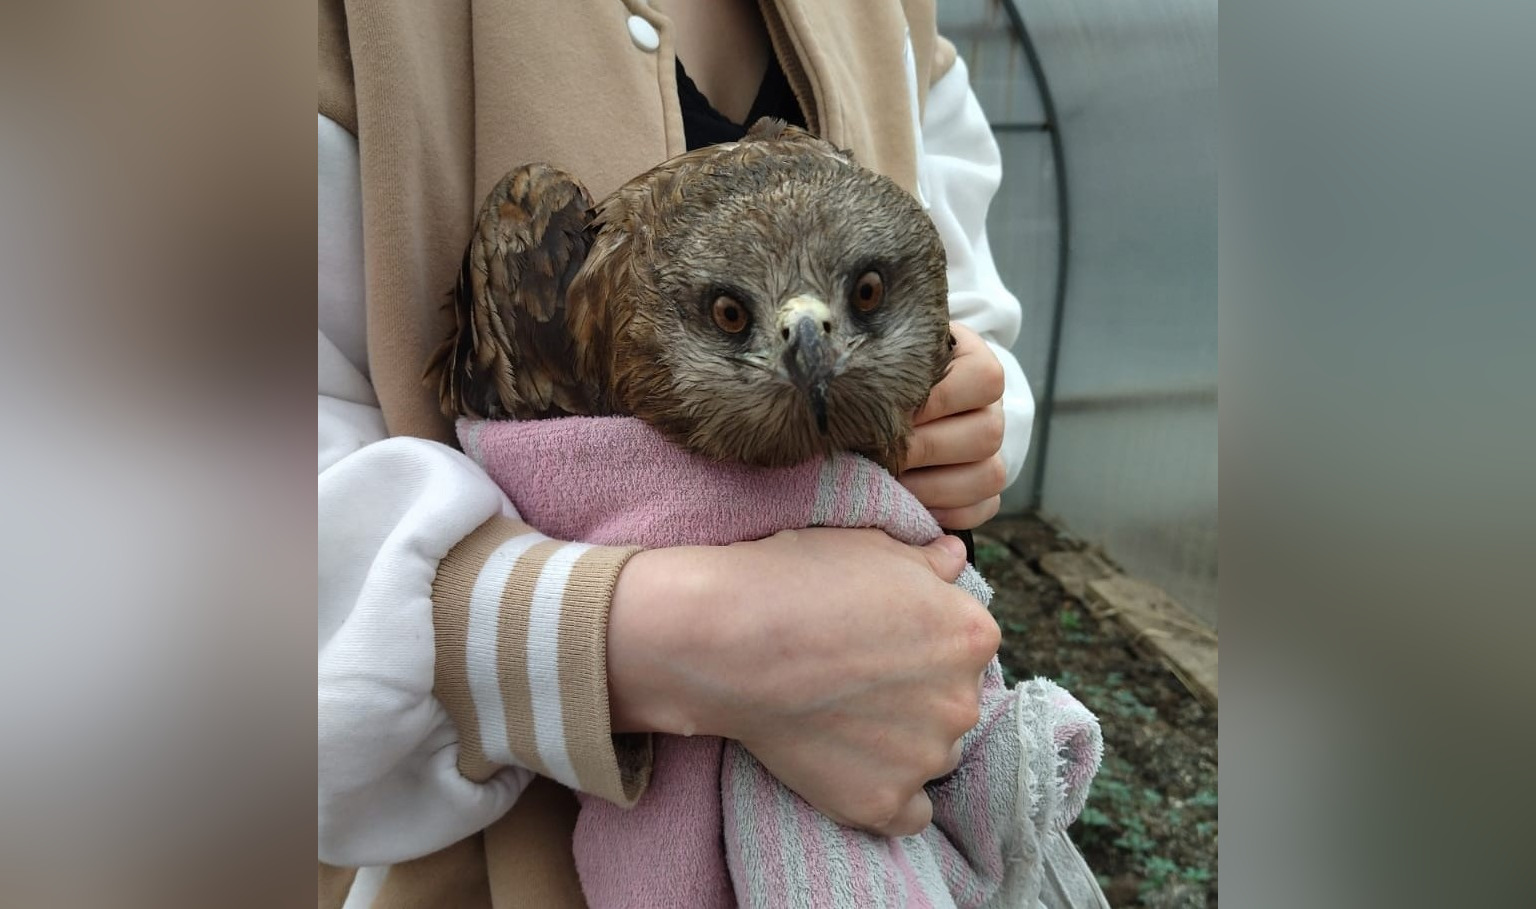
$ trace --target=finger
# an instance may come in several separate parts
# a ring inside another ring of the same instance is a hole
[[[910,441],[905,469],[968,463],[982,460],[1000,450],[1004,432],[1004,415],[1000,402],[995,402],[985,407],[936,420],[916,428]]]
[[[979,346],[985,346],[985,342],[977,332],[969,326],[961,322],[951,320],[950,329],[956,340],[955,353],[967,352],[973,350]]]
[[[914,425],[920,425],[947,416],[983,407],[1001,398],[1004,390],[1004,375],[1002,366],[993,352],[977,334],[959,323],[950,323],[957,340],[952,363],[944,378],[933,388],[927,400],[914,419]]]
[[[952,530],[973,530],[995,517],[1000,511],[1000,496],[993,496],[985,500],[967,507],[951,509],[933,509],[929,512],[941,527]]]
[[[940,579],[952,583],[958,578],[965,566],[965,545],[957,536],[944,535],[922,547],[921,551],[925,557],[931,569]]]
[[[1006,485],[1006,467],[999,456],[995,455],[982,461],[968,464],[926,468],[904,472],[898,480],[928,509],[955,509],[968,507],[1000,494]]]
[[[932,804],[926,792],[920,790],[894,818],[878,831],[887,836],[908,836],[920,833],[932,821]]]

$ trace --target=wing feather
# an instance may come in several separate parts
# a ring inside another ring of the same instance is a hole
[[[449,304],[455,325],[429,361],[428,380],[436,382],[441,410],[448,416],[525,419],[601,412],[601,384],[582,369],[591,362],[578,356],[570,325],[569,290],[582,270],[592,239],[592,200],[583,186],[571,176],[546,164],[529,164],[511,171],[494,187],[482,204]]]

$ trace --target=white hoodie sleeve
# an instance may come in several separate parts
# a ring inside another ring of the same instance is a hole
[[[319,382],[318,825],[321,862],[343,866],[374,866],[433,853],[483,828],[507,812],[536,772],[623,804],[637,799],[647,774],[648,742],[610,735],[606,697],[606,615],[614,581],[632,549],[586,548],[564,582],[539,588],[540,607],[558,629],[557,639],[501,650],[500,616],[532,608],[514,594],[509,579],[539,571],[568,545],[542,537],[520,522],[508,499],[475,463],[449,446],[414,438],[390,438],[366,373],[361,194],[356,140],[338,125],[322,117],[319,122]],[[575,672],[529,672],[530,660],[546,663],[577,661]],[[501,690],[521,691],[526,704],[503,703]],[[519,721],[555,711],[556,725]]]
[[[930,213],[944,243],[948,260],[949,301],[952,318],[972,328],[985,339],[1003,366],[1005,431],[1001,450],[1010,484],[1018,477],[1027,455],[1034,413],[1034,400],[1020,364],[1009,349],[1019,335],[1022,316],[1021,305],[1002,283],[989,248],[986,227],[987,210],[1002,180],[1001,154],[985,115],[971,89],[964,60],[958,60],[930,87],[922,117],[919,144],[919,182]]]

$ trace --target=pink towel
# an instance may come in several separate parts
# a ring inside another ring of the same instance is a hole
[[[1098,722],[1074,697],[1043,678],[1007,689],[994,659],[983,687],[981,722],[963,739],[958,771],[930,787],[935,821],[919,836],[880,838],[832,823],[776,780],[740,745],[709,737],[655,736],[652,781],[635,807],[628,810],[584,795],[573,848],[587,903],[602,907],[955,906],[1032,905],[1044,882],[1049,836],[1058,835],[1080,812],[1103,749]],[[715,463],[686,452],[633,418],[568,418],[542,421],[460,421],[458,433],[465,449],[507,493],[525,521],[552,537],[609,545],[723,544],[807,526],[878,527],[907,543],[927,543],[941,532],[929,514],[890,474],[868,460],[847,453],[781,470]],[[958,583],[985,603],[991,590],[969,565]]]

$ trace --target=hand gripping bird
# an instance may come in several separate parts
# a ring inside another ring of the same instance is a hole
[[[741,141],[685,152],[631,181],[595,205],[579,181],[552,166],[534,163],[513,170],[496,185],[482,205],[451,301],[455,328],[432,357],[428,374],[449,417],[533,419],[573,415],[630,415],[643,419],[678,445],[714,460],[780,468],[843,449],[863,454],[896,474],[901,466],[914,415],[951,362],[945,255],[937,230],[912,196],[890,180],[856,164],[848,154],[804,131],[765,117]]]

